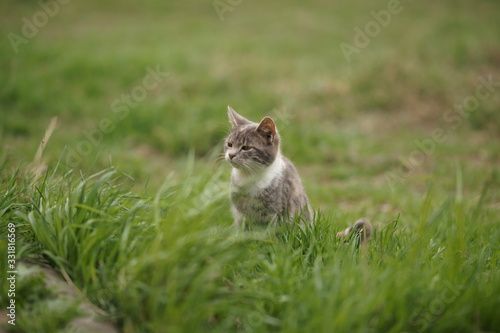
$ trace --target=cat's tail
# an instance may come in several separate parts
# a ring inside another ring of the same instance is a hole
[[[337,237],[340,238],[347,238],[353,234],[357,234],[356,233],[360,235],[360,242],[361,244],[365,244],[370,239],[372,232],[372,225],[369,220],[362,218],[364,219],[358,219],[353,225],[353,226],[347,228],[343,231],[337,233]]]

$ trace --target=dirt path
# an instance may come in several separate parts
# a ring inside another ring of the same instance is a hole
[[[18,264],[18,271],[23,269],[29,271],[28,276],[31,274],[42,274],[45,286],[48,289],[54,294],[56,298],[79,303],[78,309],[81,315],[69,321],[66,326],[64,331],[74,333],[118,333],[119,331],[111,321],[101,319],[106,317],[106,313],[88,301],[72,283],[67,276],[66,279],[52,268],[46,265],[23,262]],[[11,332],[8,322],[7,312],[2,310],[0,313],[0,333],[6,333]]]

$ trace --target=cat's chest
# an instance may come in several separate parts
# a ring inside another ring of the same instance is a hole
[[[282,204],[281,195],[280,197],[281,180],[278,175],[270,181],[261,179],[250,183],[238,182],[238,179],[233,179],[231,183],[230,195],[233,206],[237,211],[245,216],[259,219],[265,216],[275,215],[281,211]]]
[[[245,198],[255,198],[268,197],[271,193],[275,192],[279,184],[279,178],[277,177],[269,181],[263,181],[263,180],[251,182],[248,183],[237,179],[232,179],[230,191],[232,195],[245,200]]]
[[[256,197],[260,196],[266,193],[272,192],[279,184],[282,180],[284,171],[284,164],[281,157],[259,175],[246,175],[236,168],[233,169],[231,179],[231,193],[239,193],[242,195]]]
[[[232,178],[231,183],[231,193],[237,193],[241,196],[245,196],[258,197],[266,193],[272,192],[276,186],[279,179],[279,175],[278,175],[272,179],[254,179],[250,180],[244,179],[240,179],[236,177]]]

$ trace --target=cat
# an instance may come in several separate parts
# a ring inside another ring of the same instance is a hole
[[[276,223],[285,222],[290,218],[301,214],[309,224],[312,220],[312,212],[310,208],[308,199],[297,171],[293,164],[280,153],[280,136],[274,122],[270,117],[266,117],[258,124],[248,120],[237,113],[229,106],[228,113],[232,129],[225,143],[225,159],[233,167],[230,185],[230,196],[236,225],[240,225],[245,220],[259,224],[266,224],[271,221]]]
[[[313,213],[308,198],[297,170],[291,161],[281,154],[280,146],[281,140],[276,124],[271,118],[266,116],[258,124],[245,118],[228,106],[228,114],[231,130],[225,141],[224,150],[224,158],[232,167],[230,186],[230,197],[235,226],[245,223],[253,223],[261,225],[287,223],[298,217],[307,223],[313,223]],[[360,219],[351,227],[337,234],[338,237],[346,237],[355,232],[361,232],[361,242],[366,242],[370,237],[372,228],[370,222],[365,219]]]

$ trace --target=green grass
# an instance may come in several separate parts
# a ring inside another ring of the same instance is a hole
[[[339,220],[319,214],[313,227],[288,227],[250,232],[231,229],[228,205],[223,195],[205,195],[218,192],[221,175],[194,170],[176,179],[171,178],[153,195],[135,194],[130,188],[130,180],[114,170],[107,170],[83,179],[70,173],[59,176],[53,174],[23,189],[16,187],[16,178],[5,181],[11,187],[2,206],[3,219],[17,224],[21,259],[41,253],[45,261],[66,272],[89,299],[108,313],[125,332],[148,331],[231,331],[238,330],[261,331],[329,331],[332,327],[340,331],[448,331],[494,331],[499,324],[495,311],[500,290],[498,235],[496,216],[485,206],[486,189],[480,200],[470,203],[463,201],[463,193],[458,192],[436,204],[432,192],[419,207],[421,213],[418,220],[401,217],[378,227],[369,247],[357,249],[354,243],[339,242],[334,236]],[[19,319],[21,331],[36,331],[31,320],[22,320],[33,315],[43,323],[47,320],[43,313],[21,303]],[[20,286],[19,298],[37,286]],[[53,311],[51,315],[55,326],[61,315]],[[38,331],[45,331],[46,324],[38,324]]]
[[[74,283],[84,299],[104,310],[122,332],[220,331],[281,332],[495,332],[500,325],[496,311],[500,305],[499,246],[500,195],[499,86],[467,112],[467,116],[450,121],[445,116],[449,110],[472,99],[483,76],[500,82],[499,3],[487,1],[402,2],[403,10],[348,63],[339,46],[342,42],[353,43],[356,27],[364,28],[373,18],[369,12],[387,9],[387,1],[297,2],[242,2],[220,20],[211,1],[69,2],[15,53],[6,37],[11,31],[20,35],[24,17],[31,19],[40,8],[37,2],[7,0],[0,25],[0,139],[1,183],[0,208],[2,257],[7,250],[8,223],[16,224],[16,262],[36,261],[50,264]],[[245,231],[233,229],[227,193],[230,168],[218,159],[228,127],[226,105],[256,121],[268,114],[274,118],[282,136],[282,151],[297,165],[317,215],[315,226]],[[5,327],[18,332],[68,332],[67,323],[81,315],[78,301],[68,301],[44,284],[41,276],[19,269],[17,283],[17,325]],[[361,216],[373,220],[376,234],[366,249],[336,240],[335,234]],[[149,67],[167,73],[135,106],[123,108],[120,97],[139,91]],[[44,148],[41,162],[34,156],[51,118],[58,117],[58,125]],[[422,141],[428,144],[438,130],[447,136],[433,141],[430,154],[422,153]],[[0,288],[0,304],[4,310],[9,301],[5,279]],[[0,261],[1,272],[7,272],[6,254]],[[401,161],[417,159],[409,168]]]

